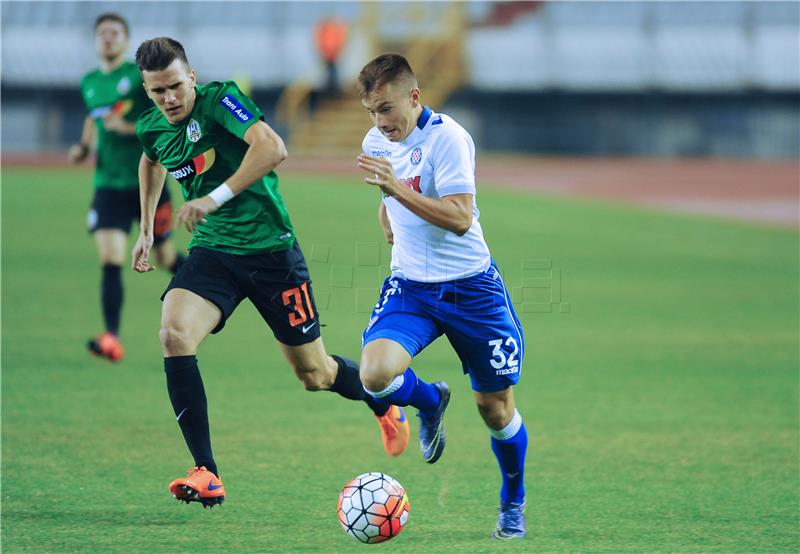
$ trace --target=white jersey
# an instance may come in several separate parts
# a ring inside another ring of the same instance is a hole
[[[491,262],[489,250],[485,242],[479,220],[479,212],[475,198],[475,149],[470,134],[449,116],[435,113],[425,106],[412,133],[403,141],[391,142],[374,126],[365,136],[362,147],[365,154],[389,159],[399,181],[418,193],[437,199],[454,194],[469,193],[473,195],[473,219],[470,229],[462,236],[429,223],[415,214],[391,197],[383,198],[394,238],[391,261],[392,275],[420,282],[443,282],[475,275],[487,270]]]

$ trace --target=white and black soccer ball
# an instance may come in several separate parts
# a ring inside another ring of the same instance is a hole
[[[371,472],[357,476],[346,484],[339,496],[337,512],[340,523],[347,534],[358,541],[369,544],[382,542],[397,536],[403,529],[408,520],[410,509],[408,497],[402,485],[392,477],[379,472]]]

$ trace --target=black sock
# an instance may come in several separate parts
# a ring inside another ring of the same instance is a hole
[[[211,445],[207,411],[207,402],[203,384],[197,362],[196,356],[192,355],[183,356],[165,357],[164,362],[169,396],[179,425],[196,466],[204,466],[210,471],[219,476],[213,456]]]
[[[101,298],[102,308],[106,330],[118,336],[120,322],[120,317],[123,300],[123,290],[121,274],[121,267],[117,265],[106,264],[102,266]]]
[[[359,377],[359,369],[358,365],[355,361],[335,355],[330,356],[337,362],[338,370],[334,383],[330,390],[346,398],[353,400],[363,400],[372,410],[378,416],[383,416],[389,408],[389,404],[378,401],[368,394],[363,387]]]
[[[177,253],[175,260],[173,264],[168,270],[173,274],[177,273],[180,268],[183,264],[187,258],[181,253]]]

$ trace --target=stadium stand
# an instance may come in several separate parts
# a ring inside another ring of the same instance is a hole
[[[91,37],[93,17],[102,12],[119,9],[131,20],[132,44],[154,36],[173,35],[185,44],[202,81],[246,76],[257,99],[270,102],[269,114],[279,106],[276,124],[297,145],[312,149],[341,143],[341,137],[327,130],[339,126],[347,135],[367,124],[347,96],[337,105],[318,101],[317,91],[323,86],[324,72],[312,40],[316,18],[334,16],[350,22],[350,37],[339,66],[341,83],[353,82],[363,62],[380,51],[397,50],[410,55],[422,78],[429,101],[440,108],[454,109],[484,128],[490,127],[478,105],[490,105],[500,112],[499,119],[513,121],[514,95],[557,107],[571,97],[600,119],[609,106],[624,103],[670,110],[671,126],[684,117],[693,121],[695,138],[674,148],[671,139],[617,140],[611,152],[628,153],[629,146],[647,144],[653,155],[677,155],[692,151],[722,155],[783,157],[797,155],[800,140],[789,123],[798,118],[797,95],[800,88],[800,2],[471,2],[465,3],[285,2],[243,3],[214,1],[153,4],[149,3],[52,2],[4,2],[2,6],[2,59],[3,129],[14,123],[20,109],[32,113],[39,126],[26,135],[4,133],[4,149],[18,150],[60,148],[76,134],[77,80],[95,61]],[[513,133],[504,140],[490,132],[474,134],[483,148],[553,151],[577,146],[577,152],[607,153],[611,141],[584,146],[569,143],[601,129],[567,129],[544,145],[547,136]],[[652,129],[658,114],[628,109],[622,135],[636,135],[643,121]],[[732,128],[717,123],[738,117],[739,139],[706,144]],[[569,114],[528,112],[532,118],[560,115],[561,126],[569,127]]]

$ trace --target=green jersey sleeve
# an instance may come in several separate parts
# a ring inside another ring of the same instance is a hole
[[[243,93],[234,81],[227,81],[215,97],[213,112],[213,118],[229,132],[242,139],[249,128],[258,121],[263,119],[263,114],[253,101]]]

